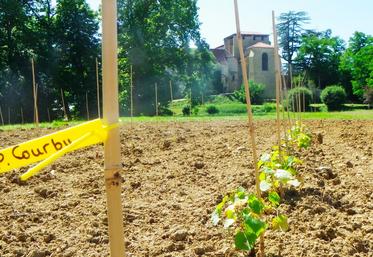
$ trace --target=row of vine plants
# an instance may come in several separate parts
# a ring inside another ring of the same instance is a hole
[[[295,156],[297,151],[308,148],[312,142],[312,137],[309,131],[301,122],[297,121],[294,126],[289,129],[279,145],[273,146],[271,152],[262,154],[257,164],[260,173],[259,178],[260,182],[261,198],[241,187],[234,191],[227,194],[216,207],[212,214],[211,220],[214,225],[222,224],[224,228],[228,230],[229,234],[233,236],[234,245],[236,249],[244,251],[248,253],[255,252],[255,245],[259,238],[268,230],[279,230],[285,232],[289,230],[288,217],[280,211],[282,202],[284,198],[284,192],[291,187],[298,188],[303,184],[303,180],[298,168],[302,162],[299,158]]]

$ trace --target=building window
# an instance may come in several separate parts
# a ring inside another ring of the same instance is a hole
[[[268,71],[268,55],[267,53],[263,53],[262,56],[262,70],[264,71]]]

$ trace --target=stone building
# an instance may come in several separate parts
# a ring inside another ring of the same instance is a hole
[[[274,48],[269,40],[269,35],[267,34],[252,32],[242,32],[243,44],[249,79],[255,82],[264,84],[266,87],[264,98],[271,99],[275,98],[275,75]],[[212,50],[213,53],[221,69],[223,87],[226,93],[232,92],[237,89],[239,89],[242,83],[242,76],[239,52],[237,41],[237,34],[232,34],[224,39],[224,45],[218,47]]]

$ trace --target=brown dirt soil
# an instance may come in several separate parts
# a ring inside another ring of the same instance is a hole
[[[246,123],[239,121],[159,123],[135,123],[132,130],[129,125],[121,128],[122,141],[123,185],[122,195],[124,208],[125,242],[128,256],[186,256],[245,256],[232,250],[232,239],[221,226],[213,227],[209,217],[224,193],[241,186],[254,190],[253,168],[248,140]],[[267,256],[323,256],[327,257],[350,256],[373,256],[373,156],[373,121],[311,121],[306,124],[315,133],[323,134],[323,145],[316,144],[301,154],[304,164],[301,169],[306,184],[299,190],[287,191],[283,210],[289,217],[290,231],[286,233],[268,231],[265,236]],[[24,169],[0,176],[0,257],[6,257],[84,257],[96,257],[109,256],[108,245],[105,189],[104,191],[102,146],[96,146],[67,155],[26,183],[19,183],[17,177]],[[36,130],[0,132],[2,148],[50,133],[54,130],[41,129]],[[270,121],[256,121],[259,152],[267,151],[275,143],[274,122]]]

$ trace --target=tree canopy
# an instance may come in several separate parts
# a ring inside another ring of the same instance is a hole
[[[212,59],[208,46],[199,33],[199,24],[196,0],[187,0],[175,1],[169,0],[163,1],[145,0],[141,1],[125,0],[119,0],[119,37],[121,72],[129,72],[129,65],[133,65],[135,90],[135,112],[140,113],[153,114],[155,109],[154,95],[154,86],[157,82],[160,98],[160,103],[164,104],[170,100],[169,93],[169,81],[177,82],[179,87],[185,90],[192,89],[194,94],[199,94],[202,86],[209,78],[209,73]],[[122,91],[128,91],[129,83],[128,77],[122,75],[121,85]],[[196,47],[191,49],[192,44]]]

